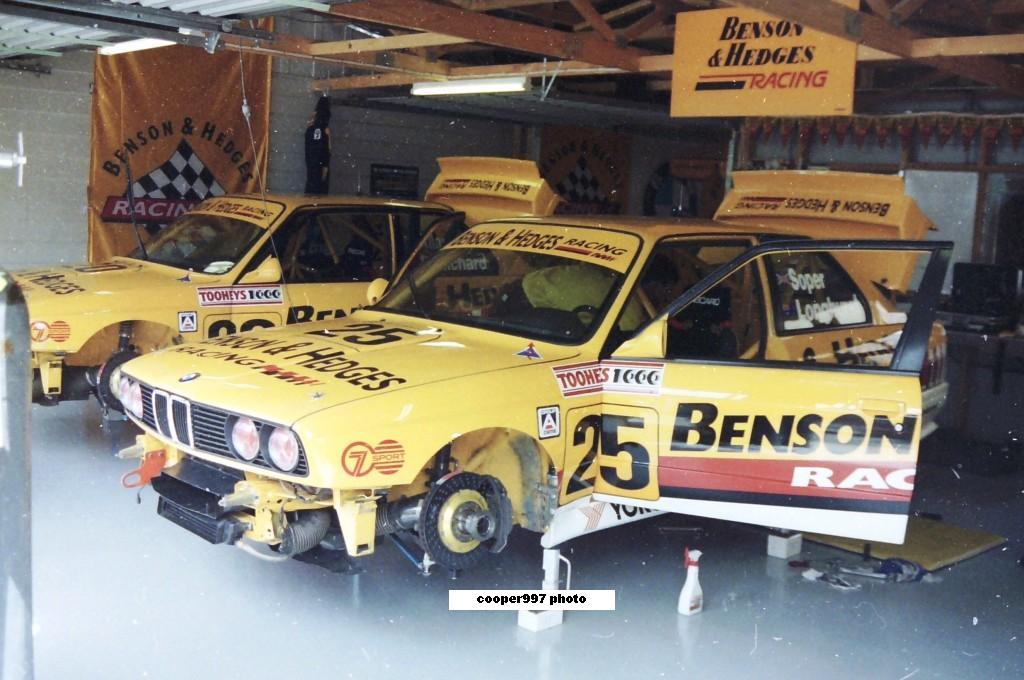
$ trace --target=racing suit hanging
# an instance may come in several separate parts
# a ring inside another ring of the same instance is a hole
[[[305,131],[305,151],[306,175],[305,194],[326,195],[329,189],[329,175],[331,151],[329,123],[331,115],[330,100],[327,95],[322,95],[316,103],[313,115]]]

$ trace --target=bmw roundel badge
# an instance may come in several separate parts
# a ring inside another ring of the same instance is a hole
[[[196,379],[196,378],[200,377],[200,373],[194,372],[182,375],[179,379],[179,382],[182,383],[189,382]]]

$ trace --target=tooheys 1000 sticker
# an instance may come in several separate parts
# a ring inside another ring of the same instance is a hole
[[[280,285],[245,285],[241,286],[209,287],[202,287],[197,290],[199,304],[203,307],[220,307],[266,305],[276,305],[283,304],[283,293]]]

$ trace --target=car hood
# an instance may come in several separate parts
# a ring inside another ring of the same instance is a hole
[[[140,306],[140,296],[145,295],[149,305],[155,298],[149,296],[156,289],[181,286],[192,281],[211,280],[209,276],[188,275],[185,271],[161,265],[125,258],[116,258],[103,264],[52,268],[15,272],[14,277],[23,293],[32,319],[69,321],[67,317],[110,311],[127,306]]]
[[[551,363],[578,356],[580,348],[532,341],[516,336],[362,309],[345,319],[270,329],[174,347],[133,360],[124,366],[124,373],[146,384],[203,404],[282,424],[291,424],[308,415],[341,404],[482,374]]]

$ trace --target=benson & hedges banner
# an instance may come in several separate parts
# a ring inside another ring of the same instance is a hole
[[[195,47],[170,46],[113,56],[95,56],[88,219],[89,223],[88,256],[91,263],[129,252],[137,246],[128,198],[128,164],[131,170],[136,219],[145,241],[161,228],[208,197],[229,193],[258,191],[257,170],[266,177],[271,68],[270,57],[245,54],[241,66],[237,51],[209,54]],[[249,104],[255,153],[242,112],[242,71],[245,78],[245,93]]]
[[[559,205],[555,212],[562,214],[598,214],[621,213],[626,207],[630,157],[629,137],[609,131],[566,126],[545,126],[543,130],[539,167],[542,175],[555,189],[565,202]]]
[[[732,8],[677,13],[671,101],[671,115],[677,117],[848,115],[852,113],[857,44],[755,10]],[[835,0],[848,8],[857,9],[858,0]]]

